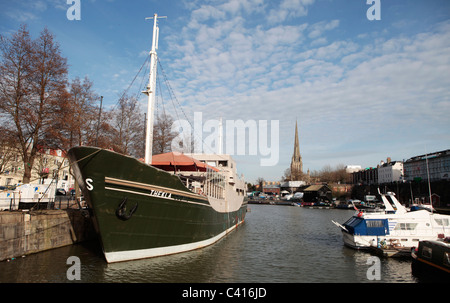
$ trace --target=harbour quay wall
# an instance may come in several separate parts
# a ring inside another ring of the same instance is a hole
[[[44,210],[28,212],[18,211],[9,212],[9,211],[0,212],[0,261],[64,246],[89,240],[95,238],[95,233],[87,210],[67,209],[69,210]]]

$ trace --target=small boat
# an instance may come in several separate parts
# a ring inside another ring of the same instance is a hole
[[[436,213],[425,210],[408,211],[396,198],[394,193],[380,194],[385,208],[366,210],[357,209],[355,206],[356,211],[352,217],[342,224],[332,221],[336,225],[342,230],[344,245],[357,249],[368,249],[371,247],[379,247],[383,241],[387,243],[396,242],[400,248],[409,248],[416,247],[421,240],[433,240],[441,237],[450,236],[450,216]]]
[[[425,273],[437,273],[442,274],[448,278],[450,278],[450,237],[442,241],[430,240],[424,241],[420,241],[418,246],[411,251],[412,263],[412,272],[419,275]]]
[[[343,202],[339,202],[336,206],[337,209],[353,209],[353,205],[352,204],[348,202],[349,203]]]

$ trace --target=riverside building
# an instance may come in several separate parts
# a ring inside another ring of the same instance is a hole
[[[423,155],[416,156],[404,161],[404,173],[406,181],[412,181],[429,180],[430,182],[437,181],[446,180],[450,180],[450,149],[446,150]]]

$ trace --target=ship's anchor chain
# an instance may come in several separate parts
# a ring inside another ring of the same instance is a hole
[[[131,210],[127,213],[126,205],[127,203],[128,198],[126,196],[119,205],[117,209],[116,210],[116,216],[120,219],[124,221],[129,220],[135,212],[137,210],[138,204],[138,203],[135,204]]]

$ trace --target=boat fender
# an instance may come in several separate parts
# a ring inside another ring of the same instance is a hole
[[[116,210],[116,216],[121,220],[125,221],[130,219],[137,209],[138,205],[138,203],[135,204],[131,210],[127,213],[126,210],[126,206],[128,198],[126,196],[121,202]]]

